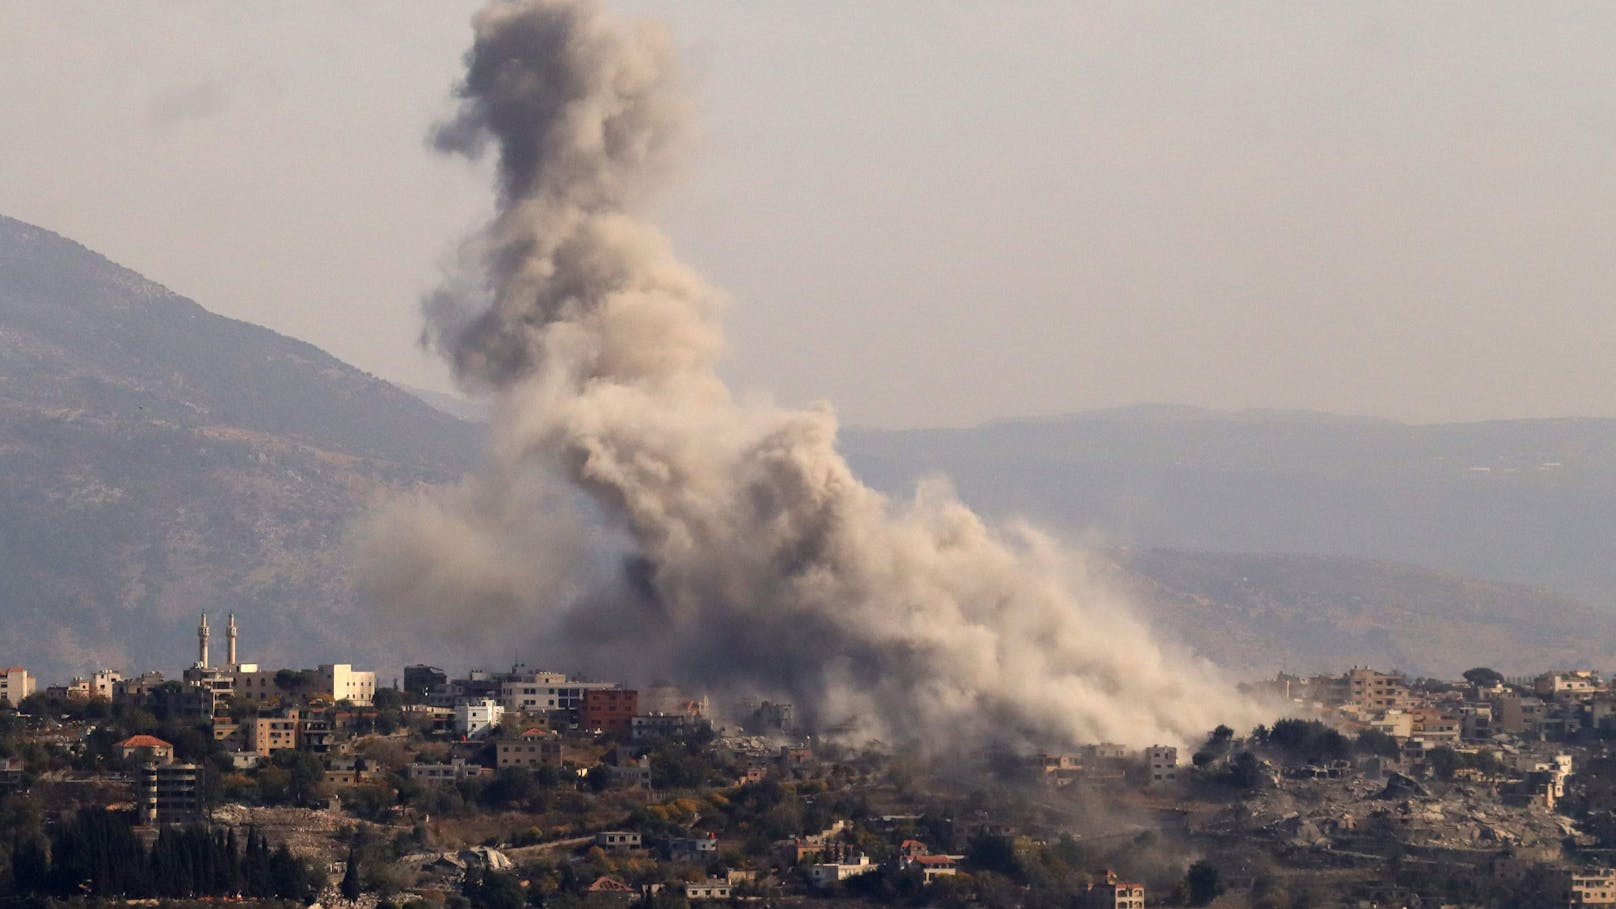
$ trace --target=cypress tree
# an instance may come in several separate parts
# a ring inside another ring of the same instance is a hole
[[[350,846],[344,874],[340,886],[340,891],[344,898],[350,901],[357,900],[362,891],[359,873],[359,859],[356,847]]]
[[[50,873],[49,860],[43,844],[37,837],[16,835],[13,839],[12,849],[11,872],[13,892],[21,895],[41,893],[47,889]]]

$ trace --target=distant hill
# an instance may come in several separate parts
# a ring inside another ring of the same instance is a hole
[[[350,590],[344,535],[350,521],[381,495],[454,481],[476,463],[484,431],[295,339],[215,314],[53,233],[0,217],[0,665],[23,663],[52,681],[96,667],[177,669],[192,660],[196,613],[236,611],[243,627],[243,658],[281,666],[347,659],[385,669],[394,664]],[[1479,661],[1520,672],[1550,663],[1610,665],[1608,618],[1558,594],[1457,576],[1517,578],[1585,593],[1615,588],[1609,548],[1616,537],[1616,426],[1609,421],[1547,421],[1435,428],[1297,413],[1218,414],[1187,408],[1137,408],[1056,420],[1000,423],[973,430],[846,434],[844,445],[856,467],[879,486],[903,492],[922,471],[953,473],[965,499],[990,512],[1024,514],[1128,548],[1099,551],[1094,569],[1167,632],[1237,671],[1334,669],[1355,662],[1450,674]],[[476,417],[477,404],[437,395],[433,403]],[[1323,553],[1330,557],[1243,554],[1237,550]],[[1452,575],[1393,563],[1412,560],[1448,568]]]
[[[1616,617],[1547,591],[1456,576],[1408,565],[1356,559],[1150,550],[1097,552],[1095,574],[1118,591],[1157,627],[1209,659],[1248,678],[1285,670],[1296,672],[1338,671],[1355,664],[1452,679],[1479,664],[1510,674],[1534,673],[1552,668],[1591,667],[1607,671],[1616,664]]]
[[[926,472],[948,473],[965,501],[990,514],[1022,514],[1082,539],[1138,548],[1290,553],[1414,563],[1457,574],[1556,589],[1602,610],[1616,605],[1616,419],[1527,420],[1420,426],[1375,419],[1292,412],[1221,413],[1185,407],[1149,406],[1033,421],[1007,421],[962,430],[848,431],[842,447],[861,476],[883,490],[901,494]]]
[[[379,493],[452,481],[475,462],[481,432],[303,342],[220,316],[52,232],[0,217],[0,628],[0,663],[24,661],[49,677],[105,664],[126,669],[184,666],[192,657],[196,613],[236,611],[243,627],[243,658],[369,659],[347,583],[343,534],[350,518]]]

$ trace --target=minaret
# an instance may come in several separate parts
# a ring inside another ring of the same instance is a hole
[[[238,665],[237,656],[237,628],[233,612],[229,617],[227,628],[227,667],[233,670]]]
[[[203,612],[197,632],[199,649],[198,654],[198,666],[204,669],[209,668],[209,659],[208,655],[210,634],[205,613]]]

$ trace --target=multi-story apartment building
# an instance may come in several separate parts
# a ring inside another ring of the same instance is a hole
[[[1400,706],[1405,698],[1406,690],[1403,678],[1398,675],[1383,673],[1365,667],[1355,667],[1345,675],[1346,691],[1346,702],[1352,704],[1365,711],[1384,710]]]
[[[260,715],[249,719],[242,725],[247,734],[245,750],[255,753],[264,758],[268,758],[276,751],[297,748],[301,716],[298,708],[289,708],[266,715]]]
[[[194,764],[145,765],[136,776],[136,790],[140,821],[143,825],[154,826],[161,824],[189,824],[203,821],[205,814],[205,802],[204,769]]]
[[[372,704],[376,688],[376,674],[372,671],[355,671],[351,664],[323,664],[316,668],[320,695],[327,697],[333,702],[347,701],[356,706],[368,706]]]
[[[1608,869],[1580,869],[1564,872],[1565,905],[1572,907],[1616,906],[1616,870]]]
[[[630,731],[633,718],[638,710],[638,692],[632,689],[606,688],[592,688],[585,691],[579,724],[585,729],[598,730],[618,735],[625,735]]]
[[[500,702],[507,711],[537,713],[552,711],[565,711],[572,722],[581,722],[587,691],[618,688],[615,683],[582,681],[568,678],[565,674],[550,672],[524,672],[512,674],[503,681],[500,688]]]
[[[456,732],[469,738],[481,736],[489,729],[500,724],[506,709],[498,702],[491,699],[477,699],[457,703],[454,708],[454,723]]]
[[[431,689],[440,688],[448,683],[448,675],[443,669],[422,664],[405,666],[403,673],[404,691],[417,697],[423,697]]]
[[[1589,696],[1601,688],[1599,676],[1592,670],[1551,671],[1536,677],[1533,683],[1534,693],[1541,697],[1562,699],[1569,698],[1574,699]]]
[[[1145,751],[1146,762],[1148,766],[1150,783],[1157,784],[1177,782],[1178,774],[1178,749],[1173,746],[1150,746]]]
[[[14,666],[0,671],[0,698],[9,702],[11,706],[15,707],[20,704],[23,699],[33,694],[35,690],[35,680],[24,667]]]

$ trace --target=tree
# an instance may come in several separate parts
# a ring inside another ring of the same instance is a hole
[[[1477,667],[1464,671],[1463,678],[1472,685],[1483,688],[1489,688],[1501,685],[1504,681],[1504,676],[1496,670],[1486,667]]]
[[[32,836],[14,838],[12,848],[11,864],[12,888],[15,894],[31,894],[43,891],[48,883],[50,869],[46,851],[42,842]]]
[[[340,891],[343,897],[351,902],[357,900],[361,893],[361,886],[359,872],[359,858],[357,848],[351,846],[348,854],[345,871],[340,886]]]
[[[1399,755],[1400,751],[1396,740],[1393,736],[1375,729],[1366,729],[1358,735],[1355,745],[1356,750],[1360,753],[1395,758]]]
[[[1465,763],[1460,755],[1452,748],[1445,746],[1441,746],[1426,753],[1426,760],[1439,780],[1451,780],[1456,772]]]
[[[404,703],[404,697],[403,693],[393,688],[377,688],[373,695],[372,704],[378,711],[398,710]]]
[[[1201,860],[1191,865],[1186,873],[1185,882],[1188,898],[1188,905],[1198,907],[1208,905],[1224,891],[1218,869],[1207,861]]]

